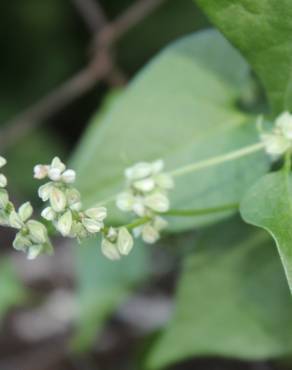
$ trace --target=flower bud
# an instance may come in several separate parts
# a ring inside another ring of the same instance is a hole
[[[74,183],[74,182],[76,178],[76,174],[74,170],[70,169],[66,170],[62,175],[62,180],[66,183]]]
[[[153,178],[146,178],[146,179],[135,181],[133,184],[134,188],[140,191],[144,192],[148,192],[153,190],[155,186],[155,183]]]
[[[34,166],[34,178],[39,179],[43,179],[48,176],[48,166],[46,165],[39,165],[41,164]]]
[[[61,161],[59,157],[54,157],[51,163],[50,167],[53,168],[57,169],[61,172],[65,171],[66,167],[64,163]]]
[[[101,250],[104,255],[111,260],[119,260],[121,257],[118,250],[115,245],[105,238],[103,238],[101,245]]]
[[[119,251],[122,255],[127,255],[132,250],[134,243],[132,235],[130,233],[126,227],[122,227],[119,229],[117,243],[117,247]]]
[[[103,223],[100,222],[92,219],[90,218],[83,218],[82,221],[82,223],[86,229],[89,233],[96,233],[100,231],[103,226]]]
[[[56,216],[56,214],[54,210],[53,211],[52,207],[47,207],[41,212],[41,216],[45,219],[49,221],[51,221],[55,220]]]
[[[32,242],[36,244],[44,244],[48,239],[47,234],[47,230],[45,226],[41,223],[37,221],[33,220],[29,220],[27,223],[27,225],[30,235],[29,235]]]
[[[70,210],[69,210],[63,214],[58,220],[57,225],[56,225],[58,230],[61,234],[63,236],[67,236],[71,233],[70,232],[72,225],[72,214]]]
[[[31,202],[26,202],[19,208],[18,213],[20,217],[23,222],[27,221],[32,215],[33,211],[33,209],[30,203]]]
[[[126,169],[125,171],[125,175],[130,181],[141,179],[151,175],[152,169],[152,167],[150,163],[144,162],[140,162],[131,167]]]
[[[158,240],[160,236],[158,231],[149,223],[145,225],[142,230],[142,238],[146,243],[153,244]]]
[[[9,199],[7,191],[4,189],[0,189],[0,209],[5,209],[9,202]]]
[[[102,222],[106,217],[107,215],[107,209],[104,207],[94,207],[96,208],[91,208],[86,210],[85,213],[85,215],[92,219]]]
[[[0,188],[3,188],[7,186],[7,178],[2,174],[0,174]]]
[[[7,162],[5,158],[1,156],[0,157],[0,168],[1,168],[6,165]]]
[[[20,217],[17,212],[13,211],[12,211],[9,216],[9,222],[10,226],[17,229],[21,229],[23,226],[24,225]]]
[[[162,193],[157,192],[155,193],[150,195],[146,197],[145,198],[145,205],[151,209],[156,212],[165,212],[169,210],[169,201],[167,197],[167,196]]]
[[[55,187],[53,187],[51,191],[49,196],[50,202],[52,207],[55,212],[63,212],[66,206],[66,197],[63,191]]]
[[[20,231],[19,233],[17,233],[13,242],[13,247],[17,250],[22,251],[26,251],[26,249],[32,245],[32,243],[29,239],[28,237],[22,235]]]
[[[38,190],[38,194],[39,196],[44,202],[48,200],[51,192],[54,187],[52,181],[41,186]]]
[[[34,259],[41,254],[44,248],[45,247],[41,244],[33,244],[33,245],[29,247],[27,255],[27,259],[29,260],[33,260]]]
[[[56,168],[49,168],[48,173],[48,177],[53,181],[59,181],[61,178],[61,173],[60,169]]]
[[[133,195],[129,193],[125,192],[118,195],[116,203],[117,207],[121,210],[127,212],[132,210],[134,199]]]

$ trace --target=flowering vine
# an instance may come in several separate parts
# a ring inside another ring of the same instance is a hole
[[[170,210],[169,192],[174,188],[174,177],[179,176],[241,157],[263,149],[275,160],[284,154],[292,152],[292,115],[288,112],[283,112],[275,121],[273,128],[268,131],[263,129],[262,119],[258,124],[260,135],[260,142],[233,152],[184,166],[169,173],[164,172],[164,163],[161,159],[153,162],[140,162],[125,170],[125,190],[116,196],[116,206],[123,212],[130,213],[137,218],[130,224],[114,227],[106,225],[108,211],[105,206],[99,206],[88,208],[83,207],[81,195],[74,185],[76,178],[76,174],[74,170],[66,168],[65,164],[56,156],[50,164],[39,164],[34,167],[34,177],[39,180],[49,180],[38,188],[38,195],[46,205],[40,214],[46,221],[51,222],[57,231],[64,237],[76,238],[80,242],[89,237],[101,235],[101,251],[108,259],[117,260],[130,253],[134,245],[134,239],[141,236],[144,242],[152,244],[158,240],[162,231],[167,228],[168,224],[163,215],[174,216],[192,216],[236,208],[237,205],[226,205],[209,209],[193,210]],[[7,189],[7,177],[0,172],[0,225],[13,228],[17,230],[13,245],[15,249],[25,252],[30,260],[42,253],[53,253],[53,248],[48,236],[48,231],[44,224],[31,218],[33,213],[33,208],[29,202],[24,203],[16,210],[14,204],[10,201]],[[0,156],[0,166],[1,170],[6,164],[6,160]]]

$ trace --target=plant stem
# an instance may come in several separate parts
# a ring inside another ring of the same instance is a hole
[[[126,225],[125,226],[128,230],[132,230],[150,221],[152,219],[148,217],[142,217],[144,218],[137,219],[133,221],[133,222]]]
[[[172,209],[164,213],[163,214],[163,215],[168,216],[178,216],[189,217],[203,215],[207,214],[214,213],[231,210],[235,210],[239,208],[239,204],[235,203],[233,204],[228,204],[216,207],[209,208],[195,209],[185,209],[181,210],[177,209]]]
[[[229,161],[234,160],[258,151],[264,148],[264,143],[256,143],[258,144],[251,145],[235,151],[208,159],[190,164],[169,172],[169,175],[174,176],[181,176],[205,168],[210,167]]]

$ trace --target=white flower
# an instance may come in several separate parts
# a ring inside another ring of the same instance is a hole
[[[123,192],[125,193],[120,193],[117,197],[116,206],[121,210],[127,212],[132,210],[135,199],[135,198],[132,194],[128,192]]]
[[[9,217],[9,222],[10,226],[17,229],[21,229],[24,225],[24,224],[21,218],[17,212],[13,210],[13,211],[10,212]]]
[[[7,191],[4,189],[0,189],[0,210],[6,208],[9,202],[9,197]]]
[[[47,207],[41,212],[41,216],[45,219],[49,221],[53,221],[56,217],[56,213],[53,209],[52,207]]]
[[[34,178],[39,179],[43,179],[48,176],[48,168],[50,168],[46,165],[39,165],[41,164],[34,166]]]
[[[121,257],[116,245],[105,238],[103,238],[101,244],[101,250],[104,255],[111,260],[119,260]]]
[[[20,217],[23,222],[27,221],[32,215],[33,211],[33,209],[30,203],[31,202],[26,202],[18,209],[18,213]]]
[[[135,236],[137,237],[141,235],[144,242],[151,244],[154,244],[160,237],[160,232],[167,227],[168,223],[163,218],[159,216],[155,216],[152,220],[143,225],[138,227],[133,230]]]
[[[142,238],[146,243],[153,244],[159,239],[160,235],[157,229],[149,223],[147,223],[142,229]]]
[[[7,178],[2,174],[0,174],[0,188],[3,188],[7,186]]]
[[[104,207],[94,207],[96,208],[91,208],[86,210],[85,213],[85,215],[97,221],[101,222],[106,218],[107,214],[107,209]]]
[[[5,158],[1,156],[0,157],[0,168],[1,168],[6,165],[7,162]]]
[[[66,170],[62,175],[62,180],[66,183],[74,183],[76,178],[76,172],[74,170],[70,169]]]
[[[54,186],[50,192],[49,197],[51,205],[51,206],[56,213],[61,212],[65,210],[67,201],[66,198],[66,197],[63,191],[55,187]]]
[[[39,197],[45,202],[46,201],[49,199],[50,195],[51,192],[54,187],[54,184],[51,182],[49,182],[39,187],[38,192]]]
[[[145,179],[139,180],[134,182],[133,185],[134,188],[143,192],[147,192],[152,191],[155,187],[155,182],[153,178],[147,178]]]
[[[57,224],[57,228],[59,232],[60,232],[62,236],[68,236],[70,233],[72,225],[72,214],[70,210],[68,210],[58,219]]]
[[[144,178],[148,176],[152,173],[152,168],[151,163],[144,162],[140,162],[131,167],[126,169],[125,172],[125,176],[130,180],[136,180]]]
[[[276,159],[282,155],[290,149],[292,149],[292,116],[289,112],[285,111],[276,118],[273,130],[267,132],[263,130],[263,122],[262,118],[257,122],[259,131],[260,131],[260,135],[261,139],[265,146],[266,152],[271,155],[273,159]]]
[[[82,223],[86,230],[90,233],[95,233],[99,232],[102,228],[103,227],[103,223],[90,218],[83,218],[82,221]]]
[[[164,213],[162,212],[167,212],[169,209],[170,204],[168,199],[167,196],[162,193],[158,192],[157,192],[145,197],[145,205],[155,212]]]
[[[43,244],[47,242],[48,238],[47,234],[47,230],[45,226],[41,223],[37,221],[33,220],[29,220],[27,223],[27,226],[30,233],[30,238],[33,243],[38,244]]]
[[[117,247],[119,251],[122,255],[128,255],[132,249],[134,245],[134,241],[132,236],[126,227],[123,227],[119,228],[117,240]]]
[[[288,139],[292,139],[292,115],[288,112],[286,111],[284,112],[278,116],[275,122],[276,127],[278,127],[282,132],[285,138],[286,137]]]

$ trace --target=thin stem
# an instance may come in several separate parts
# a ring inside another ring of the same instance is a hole
[[[214,157],[198,162],[193,163],[182,167],[177,169],[168,173],[172,176],[180,176],[206,168],[210,167],[229,161],[234,160],[258,151],[264,148],[264,143],[259,143],[246,147],[240,149],[226,154]]]
[[[238,203],[234,203],[232,204],[228,204],[216,207],[209,208],[195,209],[185,209],[181,210],[177,209],[172,209],[164,213],[163,214],[163,215],[168,216],[179,216],[188,217],[197,216],[215,213],[225,211],[231,210],[235,210],[239,208],[239,204]]]
[[[187,174],[193,172],[206,168],[214,166],[225,162],[234,160],[240,158],[258,151],[264,148],[264,143],[260,142],[240,149],[220,156],[216,156],[199,162],[192,163],[169,172],[167,173],[174,177],[182,176]],[[98,205],[104,205],[114,200],[118,194],[116,194],[102,201],[98,202]]]
[[[149,217],[145,216],[145,217],[138,219],[134,220],[133,222],[126,225],[125,226],[128,230],[132,230],[150,221],[152,219]]]

